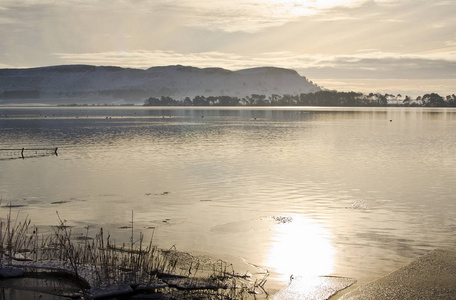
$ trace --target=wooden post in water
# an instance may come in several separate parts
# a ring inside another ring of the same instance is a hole
[[[24,160],[24,150],[26,149],[22,148],[21,155]]]

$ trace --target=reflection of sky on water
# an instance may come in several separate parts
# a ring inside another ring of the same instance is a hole
[[[276,272],[280,274],[279,279],[284,281],[289,280],[290,275],[308,277],[314,276],[329,275],[333,272],[334,264],[334,256],[335,250],[331,244],[329,237],[329,231],[322,227],[319,223],[307,218],[303,215],[293,215],[291,221],[279,224],[274,228],[272,235],[272,242],[268,253],[266,265],[274,267]]]
[[[454,246],[455,210],[455,134],[456,110],[344,108],[254,108],[211,109],[99,108],[76,109],[66,108],[7,108],[0,115],[0,145],[5,148],[20,147],[59,146],[59,156],[0,161],[0,196],[5,204],[10,201],[23,206],[14,209],[31,218],[36,225],[54,225],[57,219],[54,211],[78,226],[103,226],[113,232],[128,223],[134,210],[136,228],[150,236],[150,227],[155,227],[154,242],[165,247],[175,244],[179,249],[242,257],[249,262],[269,269],[272,278],[285,282],[290,275],[309,276],[333,274],[371,280],[388,273],[413,258],[436,246]],[[292,216],[293,223],[278,223],[268,216]]]

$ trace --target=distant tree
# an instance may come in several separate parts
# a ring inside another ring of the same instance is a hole
[[[206,98],[207,104],[207,105],[211,106],[215,104],[216,106],[218,103],[218,97],[212,96],[210,96]]]
[[[389,103],[395,105],[400,105],[399,101],[402,95],[374,93],[364,94],[357,92],[340,92],[333,90],[321,90],[317,92],[297,95],[287,94],[283,95],[273,94],[267,97],[265,95],[255,94],[241,98],[230,96],[197,96],[192,99],[188,97],[178,101],[168,96],[163,96],[159,99],[155,97],[148,98],[144,103],[145,106],[162,106],[181,105],[188,106],[192,105],[199,106],[235,106],[239,105],[254,106],[267,106],[271,105],[276,106],[375,106],[387,106]],[[402,101],[402,106],[415,106],[442,107],[447,106],[456,107],[456,97],[454,94],[443,97],[435,93],[430,93],[422,96],[418,96],[414,102],[407,94]]]
[[[406,95],[403,101],[403,105],[408,106],[409,106],[411,102],[411,98],[407,95]]]
[[[248,100],[244,97],[243,98],[239,100],[239,105],[246,106],[250,105],[249,104]]]
[[[172,98],[168,96],[162,96],[160,99],[161,105],[164,106],[173,106],[177,105],[177,101]]]
[[[301,93],[299,96],[299,98],[298,105],[301,106],[307,106],[311,105],[309,103],[309,99],[308,94]]]
[[[284,94],[280,100],[278,100],[278,105],[283,106],[293,106],[297,105],[299,98],[299,97],[288,94]]]
[[[151,97],[147,99],[146,99],[144,103],[144,106],[159,106],[160,104],[160,99],[152,97]]]
[[[193,100],[193,105],[198,106],[204,106],[208,105],[208,103],[207,99],[203,96],[195,96],[195,98]]]
[[[401,94],[397,94],[395,98],[396,102],[396,105],[400,104],[399,103],[399,99],[403,97],[402,96]]]
[[[446,104],[444,98],[439,95],[435,93],[430,93],[432,94],[427,94],[423,95],[422,100],[425,106],[432,107],[441,107],[446,106]]]
[[[420,96],[419,95],[416,99],[417,103],[421,105],[423,105],[422,97]]]
[[[387,106],[388,102],[388,94],[383,95],[379,93],[376,94],[378,100],[378,104],[381,106]]]
[[[250,105],[261,106],[265,106],[270,104],[271,103],[267,100],[265,95],[253,94],[248,98],[248,100]]]
[[[456,98],[455,94],[450,95],[446,96],[446,101],[448,106],[452,107],[456,107]]]
[[[186,98],[183,100],[183,105],[185,106],[189,106],[193,105],[193,104],[192,100],[188,97],[184,97]]]
[[[179,105],[180,103],[174,99],[168,96],[163,96],[159,99],[154,97],[151,97],[145,100],[144,105],[145,106],[172,106]]]
[[[236,97],[224,96],[220,96],[218,100],[219,105],[224,106],[235,106],[239,105],[239,99]]]
[[[276,94],[272,94],[269,98],[270,103],[273,105],[277,105],[277,104],[282,97],[280,95]]]

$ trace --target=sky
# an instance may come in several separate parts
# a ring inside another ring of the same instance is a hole
[[[415,96],[433,92],[445,95],[456,93],[456,0],[450,0],[133,0],[0,0],[0,68],[19,68],[71,64],[109,65],[146,69],[153,66],[180,65],[200,67],[220,67],[232,70],[264,66],[290,68],[322,87],[342,91],[379,92]]]

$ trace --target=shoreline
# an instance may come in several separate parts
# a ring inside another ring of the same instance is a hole
[[[396,299],[400,300],[417,299],[447,299],[456,297],[456,250],[450,249],[435,249],[423,255],[402,267],[385,276],[357,287],[355,279],[336,276],[325,276],[304,278],[300,277],[292,278],[288,286],[270,295],[272,300],[313,299],[350,300],[373,299]],[[0,288],[5,289],[6,295],[10,295],[12,299],[19,295],[31,299],[39,294],[41,299],[65,299],[64,296],[58,296],[42,288],[21,288],[20,282],[32,281],[33,277],[21,277],[17,278],[3,278],[0,282]],[[9,287],[6,283],[12,283]],[[66,288],[59,286],[62,290]]]
[[[390,274],[358,288],[343,295],[340,299],[345,300],[370,299],[396,299],[400,300],[417,299],[454,299],[456,296],[456,251],[451,249],[435,249],[413,261],[409,264],[398,269]]]
[[[380,299],[401,300],[426,299],[456,299],[456,250],[448,249],[434,249],[387,275],[368,283],[357,286],[354,279],[340,277],[322,276],[317,279],[303,278],[291,281],[288,287],[273,295],[274,300],[312,299],[349,300]]]

